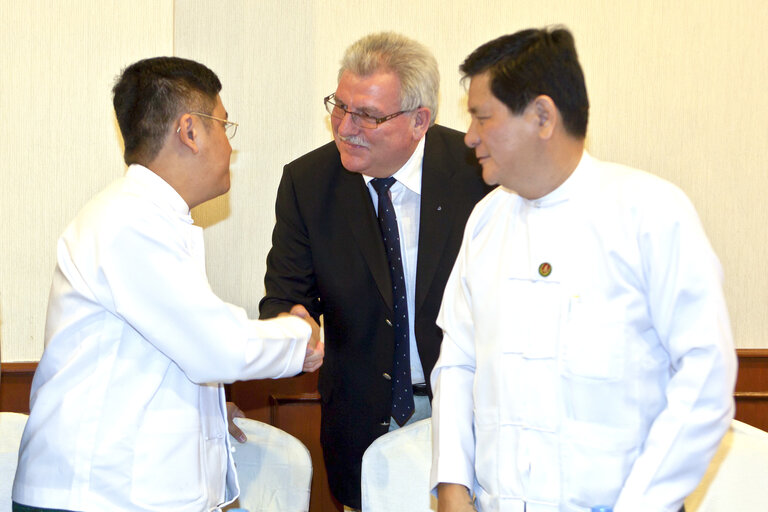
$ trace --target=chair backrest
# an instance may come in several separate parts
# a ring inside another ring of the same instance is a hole
[[[8,412],[0,412],[0,512],[11,512],[11,505],[12,487],[17,465],[19,448],[22,435],[28,416],[23,414]]]
[[[308,512],[312,475],[312,464],[309,451],[298,439],[275,427],[258,421],[236,417],[235,422],[247,437],[246,443],[240,443],[230,436],[241,492],[239,499],[226,510],[236,507],[241,507],[251,512]]]
[[[685,505],[686,512],[714,512],[759,511],[768,510],[768,499],[766,493],[768,482],[768,433],[734,419],[729,430],[724,437],[699,486],[686,500]]]
[[[429,482],[431,463],[431,419],[425,419],[386,434],[372,443],[363,456],[361,484],[363,512],[388,512],[395,511],[428,512],[437,510],[437,503],[435,498],[431,496]]]

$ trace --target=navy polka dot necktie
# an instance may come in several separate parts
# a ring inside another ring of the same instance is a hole
[[[388,260],[393,290],[393,324],[395,345],[392,377],[392,416],[401,427],[412,416],[414,405],[410,368],[409,328],[406,286],[400,247],[400,240],[395,211],[388,192],[390,187],[396,182],[394,177],[380,179],[375,177],[371,182],[378,195],[378,219]]]

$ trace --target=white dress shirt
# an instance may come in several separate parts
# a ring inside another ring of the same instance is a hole
[[[440,482],[461,483],[476,492],[479,511],[588,512],[595,505],[613,506],[615,512],[676,512],[700,480],[732,418],[736,360],[722,288],[722,271],[691,203],[679,188],[647,173],[595,160],[585,153],[575,172],[556,190],[539,200],[527,200],[499,186],[477,205],[468,222],[458,259],[447,285],[437,323],[445,330],[440,357],[433,372],[433,451],[432,486]]]
[[[91,512],[136,511],[193,512],[212,510],[235,499],[239,492],[227,434],[226,413],[221,382],[296,375],[301,369],[311,328],[301,319],[249,320],[244,310],[220,300],[212,291],[206,278],[202,229],[193,225],[188,206],[174,189],[149,169],[133,164],[124,177],[93,198],[66,229],[57,245],[57,264],[50,293],[43,354],[32,383],[29,419],[23,436],[13,491],[13,501],[30,506]]]
[[[422,170],[425,138],[423,137],[409,159],[397,172],[392,175],[396,180],[390,189],[390,195],[397,218],[403,267],[406,283],[406,291],[408,308],[411,378],[414,384],[425,384],[425,377],[418,352],[415,334],[415,295],[417,264],[420,216]],[[375,210],[378,215],[378,195],[370,182],[374,178],[364,175]]]

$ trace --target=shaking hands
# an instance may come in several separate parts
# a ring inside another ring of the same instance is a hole
[[[310,315],[303,305],[297,304],[291,308],[289,314],[302,318],[311,326],[312,333],[307,346],[307,350],[302,370],[305,372],[312,372],[318,370],[322,364],[324,355],[324,343],[320,338],[320,328],[316,321]]]

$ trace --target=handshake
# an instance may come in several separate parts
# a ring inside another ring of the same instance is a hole
[[[283,316],[290,315],[297,316],[303,319],[310,325],[312,332],[308,343],[302,371],[307,372],[312,372],[318,370],[322,364],[324,355],[324,343],[320,338],[320,329],[317,323],[308,312],[303,305],[295,304],[288,313],[282,313],[277,316]]]
[[[303,319],[310,325],[312,332],[307,347],[302,371],[307,372],[312,372],[318,370],[322,364],[324,355],[324,343],[320,338],[320,330],[319,326],[307,311],[303,305],[298,304],[293,306],[289,312],[277,315],[282,316],[290,315],[297,316]],[[228,430],[231,435],[241,443],[243,443],[248,439],[242,431],[234,422],[235,417],[245,418],[245,414],[232,402],[226,402]]]

